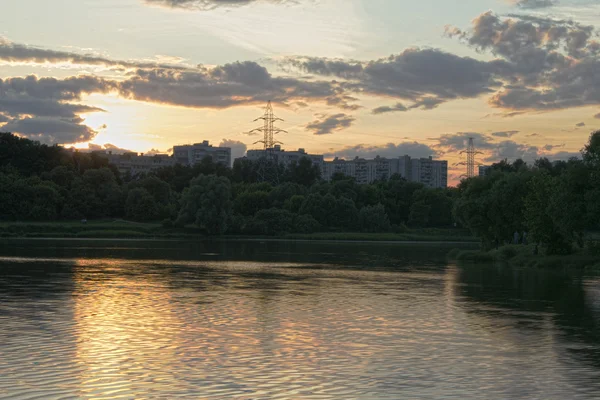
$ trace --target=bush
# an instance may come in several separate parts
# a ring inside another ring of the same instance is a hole
[[[254,219],[265,224],[266,228],[266,234],[270,235],[274,235],[289,232],[291,231],[294,215],[286,210],[272,208],[265,210],[261,210],[256,213]]]
[[[600,241],[596,241],[590,240],[587,244],[587,249],[589,254],[592,255],[596,256],[600,256]]]
[[[359,224],[362,232],[370,232],[374,233],[381,232],[389,232],[391,225],[383,205],[378,204],[374,206],[366,206],[361,209],[359,213]]]
[[[501,247],[498,251],[498,258],[502,260],[509,260],[513,258],[518,254],[517,249],[516,250],[515,246],[512,246],[508,245],[510,246],[505,246]]]
[[[309,215],[297,215],[294,219],[293,229],[294,233],[305,233],[305,234],[318,232],[320,230],[320,226],[319,222]]]
[[[174,227],[175,226],[174,222],[170,219],[166,219],[162,221],[162,227],[165,228],[169,229]]]

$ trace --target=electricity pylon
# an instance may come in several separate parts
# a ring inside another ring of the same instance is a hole
[[[271,102],[269,100],[264,115],[253,121],[263,120],[263,126],[251,130],[248,134],[263,133],[264,139],[253,143],[255,144],[262,143],[264,147],[264,153],[258,162],[257,174],[258,178],[261,182],[267,182],[277,185],[279,182],[279,171],[280,167],[277,155],[275,153],[275,145],[284,143],[275,140],[275,135],[288,132],[275,126],[275,122],[284,120],[275,116]]]

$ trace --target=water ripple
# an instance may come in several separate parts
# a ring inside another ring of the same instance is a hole
[[[129,399],[133,398],[350,399],[481,399],[531,399],[598,398],[600,394],[600,355],[597,281],[586,280],[579,284],[549,282],[556,295],[532,285],[526,294],[519,287],[528,277],[512,277],[516,286],[482,283],[480,274],[446,265],[395,272],[335,268],[331,266],[273,262],[136,260],[118,259],[47,259],[0,257],[0,399]],[[504,273],[488,270],[501,282]]]

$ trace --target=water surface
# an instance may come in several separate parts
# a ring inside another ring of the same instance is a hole
[[[449,247],[426,245],[260,242],[65,241],[9,241],[0,243],[0,398],[15,399],[117,398],[170,398],[437,399],[596,399],[600,397],[600,276],[570,271],[517,270],[496,266],[455,266],[444,259]]]

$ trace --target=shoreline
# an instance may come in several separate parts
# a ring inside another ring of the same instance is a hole
[[[452,249],[448,255],[448,259],[461,263],[478,264],[503,264],[518,268],[546,269],[550,270],[563,268],[567,269],[587,269],[600,270],[600,254],[593,254],[584,249],[579,249],[571,254],[561,255],[546,255],[541,252],[538,254],[533,254],[533,245],[505,245],[496,250],[485,251],[483,250],[468,250]]]
[[[180,227],[165,227],[157,223],[134,223],[122,220],[113,220],[109,221],[90,221],[86,223],[72,221],[58,222],[0,222],[0,239],[74,239],[83,240],[88,239],[101,240],[200,240],[204,241],[219,240],[225,240],[262,241],[266,242],[283,241],[330,242],[341,243],[345,242],[354,243],[358,242],[369,243],[406,243],[473,244],[479,243],[478,239],[469,235],[465,230],[453,229],[411,229],[404,232],[392,233],[388,232],[374,233],[348,232],[326,232],[305,234],[287,233],[271,236],[257,236],[233,234],[218,236],[209,236],[199,229],[192,226]]]
[[[194,241],[203,241],[208,242],[215,241],[234,242],[232,241],[249,242],[268,242],[272,243],[283,242],[316,243],[332,243],[341,244],[345,243],[368,244],[387,244],[442,245],[475,245],[479,242],[473,241],[463,241],[427,240],[379,240],[357,239],[312,239],[282,238],[270,237],[266,238],[233,236],[229,237],[225,236],[221,237],[195,236],[172,237],[167,237],[153,236],[132,238],[130,237],[77,237],[55,236],[0,236],[0,241],[52,241],[103,241],[107,242],[114,241],[134,242],[139,241],[153,241],[176,242],[184,240],[189,242]]]

